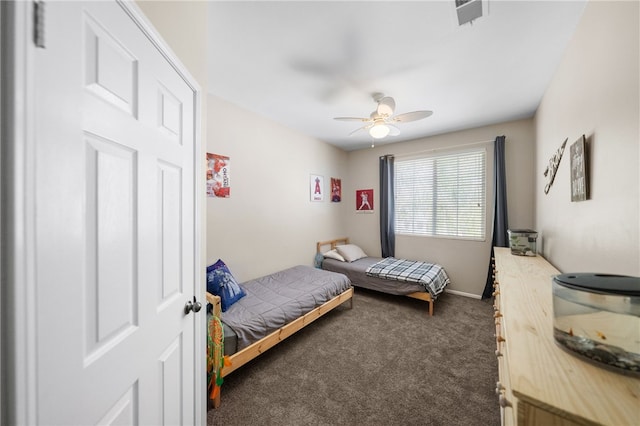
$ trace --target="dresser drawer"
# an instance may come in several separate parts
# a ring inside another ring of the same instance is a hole
[[[514,407],[514,398],[511,389],[508,364],[508,358],[505,331],[503,325],[503,310],[501,292],[499,280],[499,273],[494,266],[494,320],[495,326],[496,348],[495,354],[498,362],[498,370],[499,378],[495,389],[500,407],[501,419],[502,426],[510,426],[516,424],[516,413]]]
[[[640,425],[640,382],[637,378],[610,371],[586,362],[562,350],[555,342],[553,335],[553,305],[551,284],[553,276],[561,273],[539,255],[534,257],[512,255],[508,248],[495,248],[494,316],[499,382],[497,389],[503,425],[569,426],[582,425]]]

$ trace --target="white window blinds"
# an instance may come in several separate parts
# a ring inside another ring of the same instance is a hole
[[[486,160],[486,153],[484,149],[444,154],[405,160],[395,160],[395,232],[399,234],[411,234],[433,236],[442,236],[480,240],[485,240],[486,182],[485,176]]]

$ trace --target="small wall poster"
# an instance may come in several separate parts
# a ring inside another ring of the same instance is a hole
[[[359,212],[373,212],[374,208],[374,204],[373,189],[364,189],[360,190],[356,190],[356,210]]]
[[[324,197],[324,185],[323,176],[317,175],[310,175],[310,187],[311,201],[323,201]]]
[[[331,197],[331,201],[334,202],[340,202],[341,200],[341,179],[331,177],[331,190],[332,188]]]
[[[206,185],[208,197],[221,197],[226,198],[230,197],[230,157],[209,153],[207,153],[207,181]]]

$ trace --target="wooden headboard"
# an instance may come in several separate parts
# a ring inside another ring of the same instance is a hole
[[[348,237],[342,237],[344,238],[340,238],[332,240],[317,242],[317,253],[322,253],[322,252],[334,249],[339,245],[349,244],[349,240]],[[321,249],[325,246],[330,246],[330,248],[325,250]]]

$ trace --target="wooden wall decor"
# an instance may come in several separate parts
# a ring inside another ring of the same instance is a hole
[[[586,139],[583,134],[577,141],[570,146],[571,181],[571,201],[584,201],[588,199],[589,195],[588,159],[586,153]]]
[[[549,180],[545,186],[544,191],[547,195],[552,185],[564,151],[568,138],[566,138],[561,146],[551,158],[550,157],[549,164],[543,174]]]

